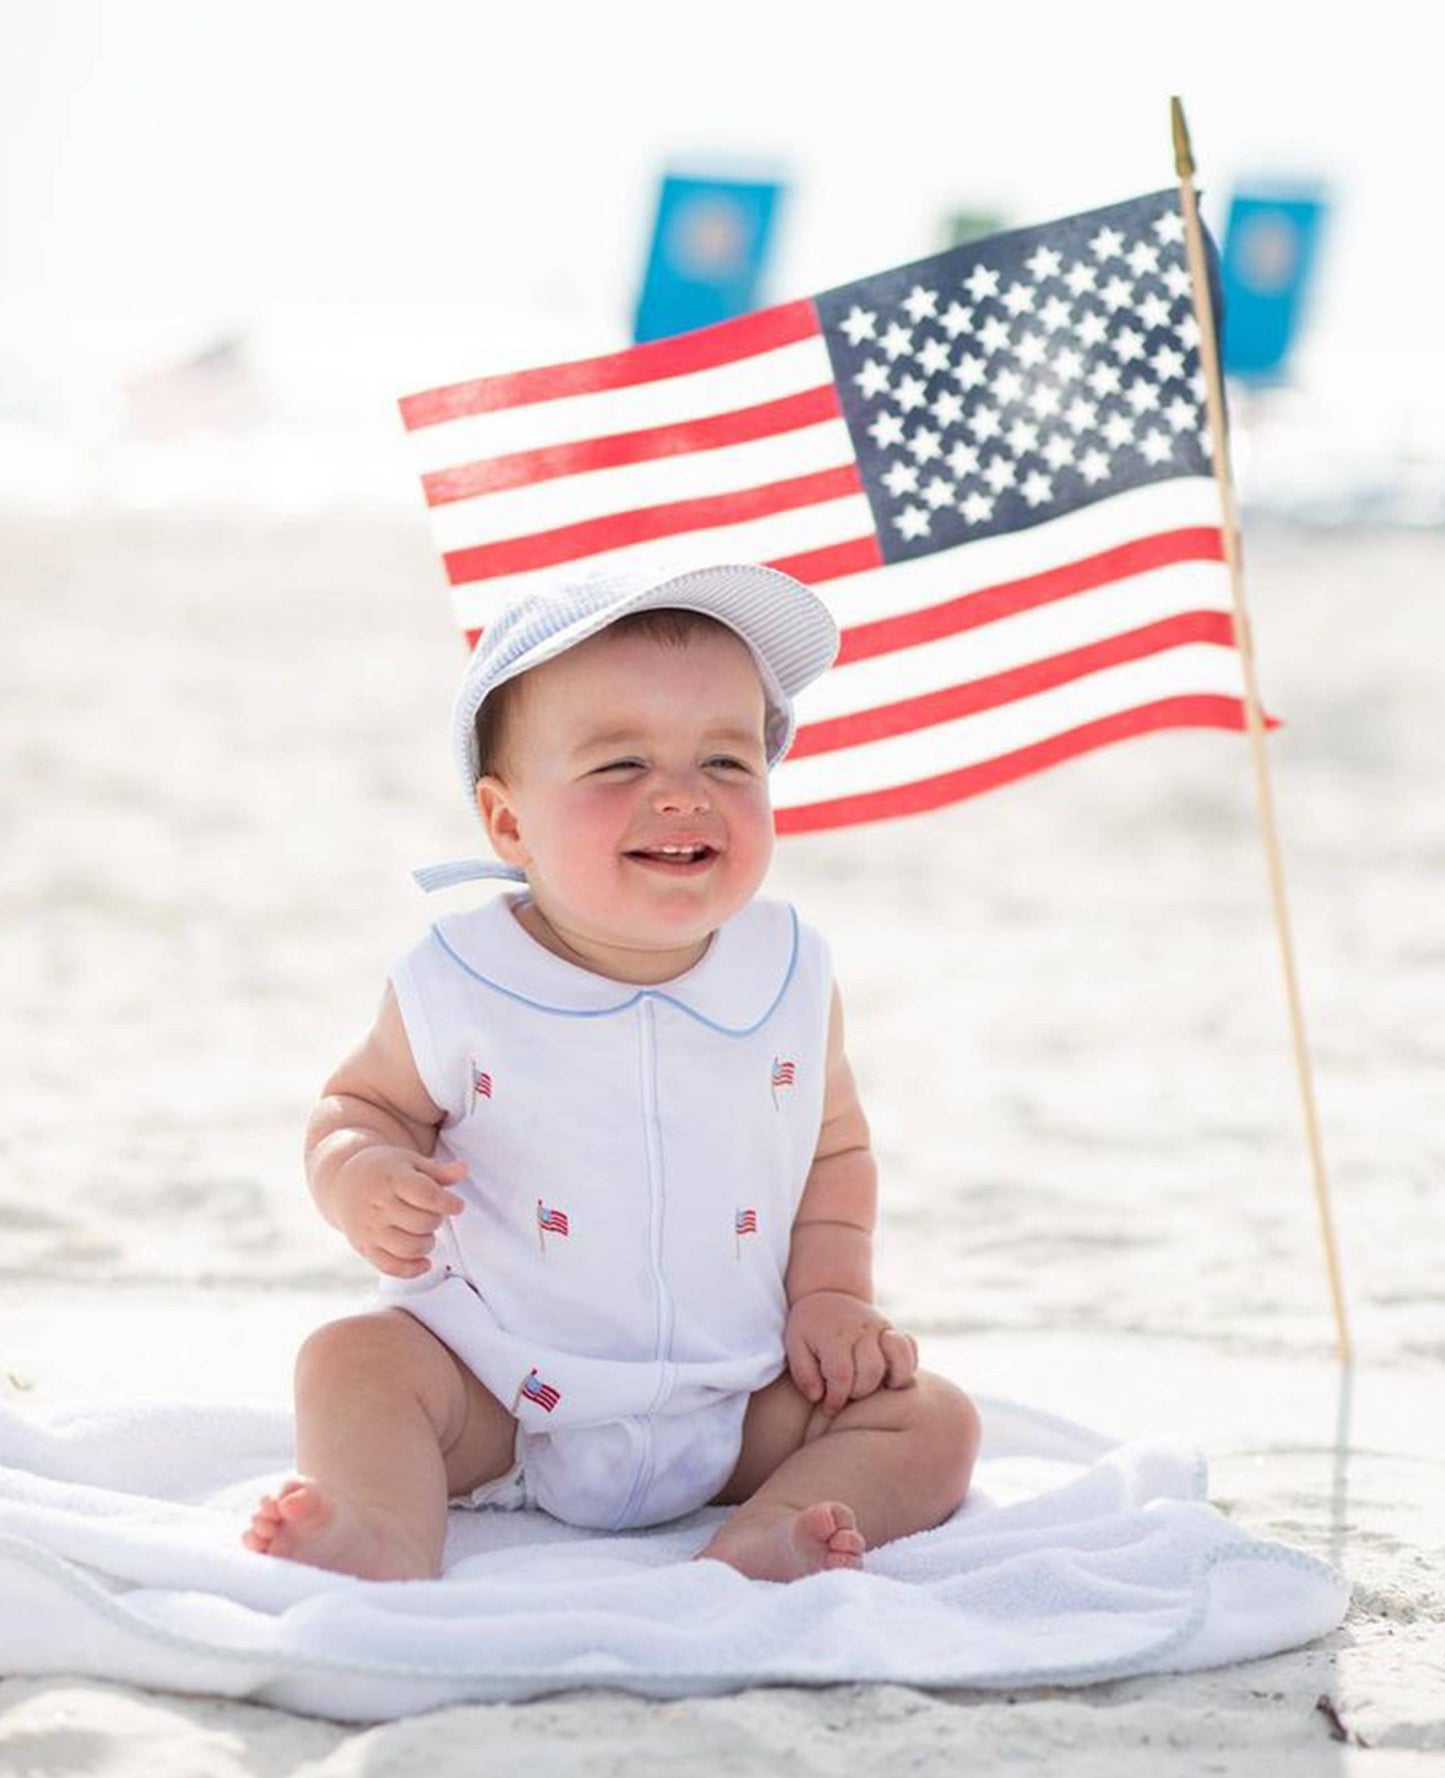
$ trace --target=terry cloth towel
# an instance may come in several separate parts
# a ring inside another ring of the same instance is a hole
[[[1204,1461],[1195,1451],[1161,1439],[1121,1443],[1014,1404],[978,1397],[986,1431],[974,1491],[945,1526],[869,1552],[863,1572],[830,1572],[789,1584],[748,1581],[720,1563],[690,1561],[722,1514],[714,1508],[656,1530],[609,1536],[570,1528],[532,1512],[452,1512],[442,1580],[370,1583],[247,1552],[238,1541],[258,1493],[288,1473],[290,1415],[280,1407],[141,1403],[27,1415],[0,1406],[0,1673],[79,1673],[166,1690],[224,1695],[343,1720],[376,1721],[464,1701],[521,1700],[592,1685],[660,1698],[725,1693],[753,1685],[887,1682],[926,1687],[1063,1686],[1231,1663],[1296,1646],[1336,1628],[1349,1603],[1346,1581],[1321,1561],[1240,1530],[1206,1502]]]

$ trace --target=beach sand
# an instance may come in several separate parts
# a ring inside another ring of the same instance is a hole
[[[1421,1774],[1445,1769],[1445,1289],[1445,799],[1441,799],[1445,536],[1253,529],[1248,571],[1265,697],[1287,720],[1271,747],[1297,947],[1358,1358],[1348,1389],[1338,1367],[1245,742],[1216,734],[1161,735],[1115,749],[936,816],[784,843],[770,884],[829,934],[883,1173],[880,1294],[932,1365],[983,1393],[1016,1398],[1120,1435],[1175,1431],[1206,1450],[1215,1501],[1241,1524],[1337,1562],[1356,1587],[1345,1628],[1310,1648],[1222,1671],[1062,1691],[931,1695],[900,1688],[783,1689],[665,1705],[594,1692],[518,1706],[459,1708],[363,1731],[243,1705],[154,1694],[79,1678],[0,1681],[0,1773],[213,1774],[561,1773],[946,1772]],[[447,709],[461,658],[423,524],[378,519],[0,517],[3,955],[0,1389],[33,1406],[141,1396],[284,1398],[291,1351],[309,1326],[354,1304],[366,1273],[312,1211],[299,1168],[300,1127],[321,1079],[371,1017],[387,966],[429,916],[407,869],[477,849],[446,745]]]

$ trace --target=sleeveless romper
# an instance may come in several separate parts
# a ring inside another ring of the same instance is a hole
[[[709,1502],[733,1472],[748,1398],[784,1370],[785,1277],[792,1223],[815,1154],[821,1121],[831,974],[825,943],[786,904],[757,899],[716,932],[704,957],[686,974],[654,987],[634,987],[576,967],[533,940],[513,913],[524,895],[505,894],[478,909],[443,918],[390,976],[420,1078],[443,1115],[435,1155],[466,1162],[465,1210],[441,1225],[429,1273],[415,1280],[384,1279],[370,1306],[402,1307],[436,1334],[518,1420],[517,1467],[473,1497],[477,1504],[536,1505],[573,1524],[614,1530],[665,1521]]]

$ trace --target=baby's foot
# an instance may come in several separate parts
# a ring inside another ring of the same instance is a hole
[[[400,1533],[393,1515],[385,1509],[366,1509],[334,1493],[327,1493],[308,1478],[292,1478],[274,1495],[264,1495],[242,1540],[250,1550],[368,1579],[432,1578],[436,1571]]]
[[[745,1506],[722,1525],[699,1556],[723,1561],[750,1578],[786,1581],[829,1569],[860,1569],[866,1545],[851,1508],[838,1502],[821,1502],[806,1508]]]

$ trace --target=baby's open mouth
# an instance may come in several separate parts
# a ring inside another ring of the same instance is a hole
[[[715,848],[703,843],[679,845],[662,845],[631,850],[627,856],[637,861],[673,869],[694,867],[705,864],[717,855]]]

